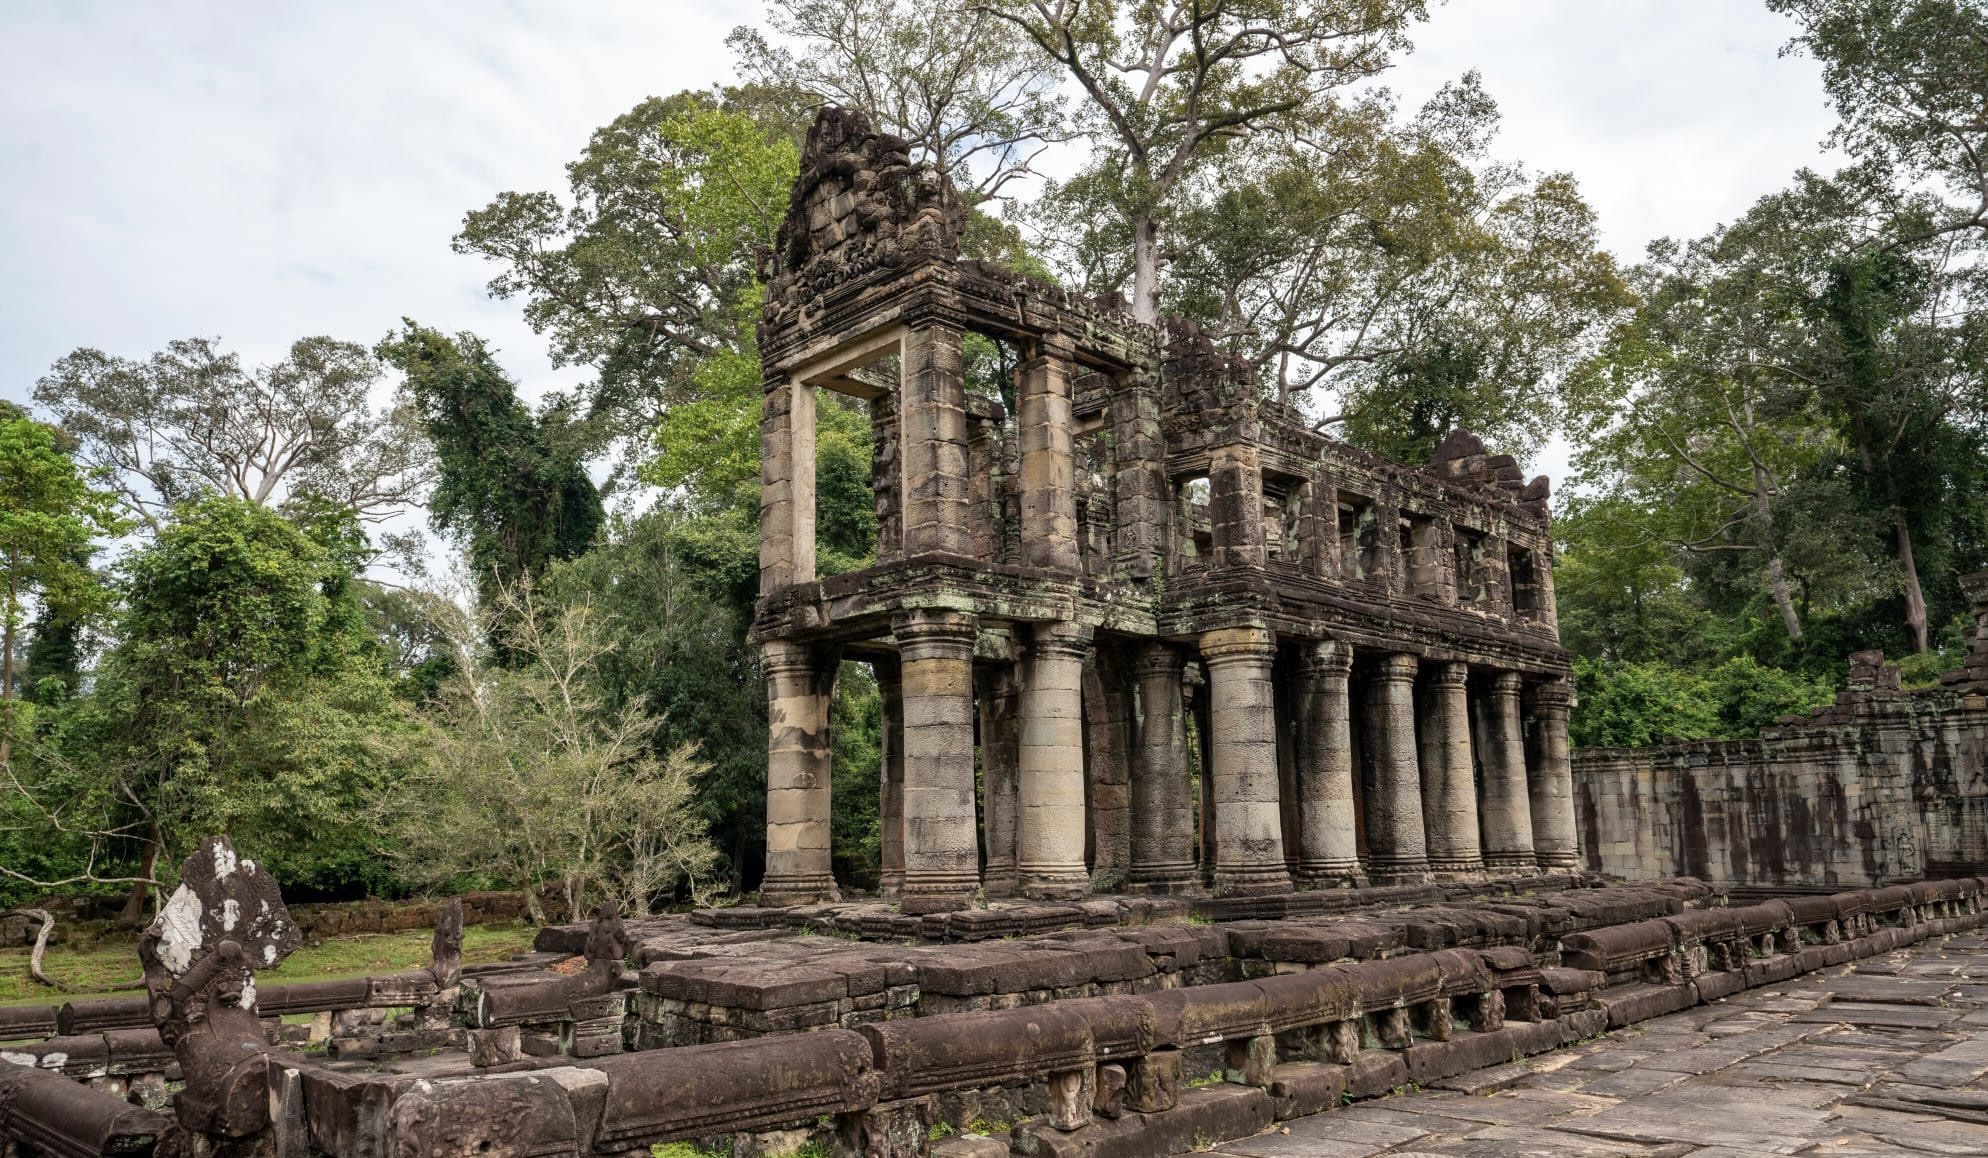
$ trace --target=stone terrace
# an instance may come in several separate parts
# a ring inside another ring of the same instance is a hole
[[[1434,1154],[1478,1158],[1524,1155],[1539,1158],[1736,1158],[1766,1154],[1869,1155],[1988,1155],[1988,938],[1962,935],[1638,1023],[1578,1047],[1436,1082],[1434,1088],[1279,1124],[1265,1134],[1215,1148],[1238,1158],[1368,1158],[1380,1155]]]

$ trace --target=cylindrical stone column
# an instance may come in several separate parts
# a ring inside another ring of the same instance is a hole
[[[1201,654],[1209,672],[1211,777],[1215,809],[1215,889],[1221,896],[1289,892],[1291,885],[1283,851],[1272,669],[1276,646],[1272,632],[1261,628],[1237,628],[1207,632],[1201,636]]]
[[[1365,686],[1364,752],[1373,772],[1366,816],[1370,874],[1377,883],[1414,883],[1429,879],[1415,726],[1414,685],[1418,659],[1412,655],[1398,654],[1381,658]]]
[[[901,614],[892,625],[899,648],[904,722],[904,813],[905,873],[899,905],[907,913],[939,912],[968,907],[979,884],[975,789],[972,658],[975,629],[973,617],[961,612],[925,610]]]
[[[1087,865],[1082,693],[1083,664],[1090,647],[1090,628],[1070,623],[1037,624],[1028,654],[1020,701],[1020,743],[1018,754],[1017,864],[1021,893],[1034,897],[1079,897],[1090,890]]]
[[[1018,797],[1017,770],[1020,722],[1016,707],[1020,680],[1015,665],[986,671],[979,679],[980,760],[983,801],[983,825],[986,860],[983,876],[985,893],[990,897],[1012,897],[1018,889],[1017,856],[1017,819]]]
[[[880,748],[880,886],[886,896],[896,896],[902,886],[904,873],[903,778],[903,719],[899,664],[895,657],[873,660],[873,671],[877,680],[881,707]]]
[[[1446,662],[1429,665],[1425,688],[1419,746],[1427,855],[1431,871],[1450,878],[1481,876],[1483,871],[1473,758],[1469,728],[1468,667],[1462,662]]]
[[[768,690],[769,722],[766,871],[759,896],[762,906],[804,904],[838,897],[831,866],[831,740],[829,732],[829,710],[837,659],[834,654],[790,641],[776,640],[763,644],[762,655]]]
[[[1573,698],[1571,681],[1564,677],[1542,682],[1535,688],[1536,762],[1529,777],[1531,815],[1535,853],[1540,868],[1551,871],[1574,871],[1578,860],[1578,838],[1574,808],[1568,723]]]
[[[1307,881],[1357,885],[1363,882],[1357,843],[1356,787],[1348,690],[1353,650],[1342,641],[1309,641],[1301,647],[1298,670],[1299,707],[1297,751],[1301,832],[1299,875]]]
[[[1536,866],[1521,711],[1521,677],[1515,672],[1499,672],[1491,678],[1485,704],[1485,733],[1481,757],[1484,770],[1481,810],[1486,865],[1491,871],[1502,873],[1530,873]]]
[[[1168,893],[1191,890],[1196,884],[1192,788],[1188,771],[1182,681],[1184,659],[1176,647],[1158,642],[1145,645],[1137,654],[1132,667],[1136,678],[1131,779],[1132,811],[1130,884],[1145,891]]]

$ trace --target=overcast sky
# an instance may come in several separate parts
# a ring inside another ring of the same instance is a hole
[[[566,0],[562,3],[479,0],[307,4],[0,0],[0,329],[0,397],[22,399],[53,360],[80,345],[140,358],[178,336],[217,335],[252,361],[273,360],[297,336],[322,333],[371,343],[405,315],[448,330],[473,329],[496,343],[507,366],[532,393],[579,375],[553,371],[516,305],[485,297],[486,267],[448,249],[463,214],[503,189],[564,189],[562,168],[595,129],[645,97],[727,80],[726,31],[759,18],[759,0]],[[1755,0],[1450,0],[1416,34],[1417,49],[1388,79],[1411,102],[1473,67],[1506,114],[1498,155],[1576,174],[1599,213],[1607,244],[1632,261],[1654,237],[1703,233],[1817,160],[1831,120],[1812,61],[1777,56],[1791,29]],[[1558,472],[1557,447],[1537,466]]]

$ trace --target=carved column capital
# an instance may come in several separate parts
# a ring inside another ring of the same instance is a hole
[[[1436,662],[1426,666],[1429,681],[1432,686],[1439,688],[1461,688],[1468,685],[1468,665],[1463,662]]]
[[[1349,644],[1338,640],[1313,640],[1302,643],[1298,650],[1297,670],[1300,675],[1306,677],[1335,677],[1344,678],[1350,673],[1353,662],[1353,649]]]
[[[1412,683],[1416,676],[1420,663],[1419,659],[1413,654],[1397,653],[1381,657],[1376,661],[1373,677],[1377,683],[1392,684]]]
[[[1067,621],[1036,624],[1032,632],[1031,650],[1038,655],[1084,660],[1091,654],[1094,630],[1091,626]]]
[[[1160,677],[1181,678],[1185,660],[1179,648],[1166,642],[1154,641],[1141,646],[1134,652],[1131,667],[1136,676],[1141,679]]]
[[[1199,649],[1204,663],[1214,666],[1241,661],[1260,662],[1274,655],[1276,647],[1275,635],[1267,629],[1259,627],[1241,627],[1204,632],[1200,638]]]
[[[1562,677],[1539,682],[1535,687],[1534,696],[1537,715],[1565,717],[1570,711],[1575,697],[1571,679]]]
[[[976,618],[969,613],[947,610],[922,609],[899,613],[892,619],[892,632],[900,647],[901,655],[914,649],[937,648],[945,649],[962,644],[970,649],[976,637]]]

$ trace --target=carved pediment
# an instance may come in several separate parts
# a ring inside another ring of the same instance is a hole
[[[912,162],[907,141],[874,129],[868,117],[859,111],[825,106],[809,131],[787,213],[772,249],[765,254],[761,273],[767,284],[766,319],[771,326],[797,321],[814,299],[840,285],[879,271],[905,270],[927,262],[955,263],[967,211],[949,179],[938,168]]]

